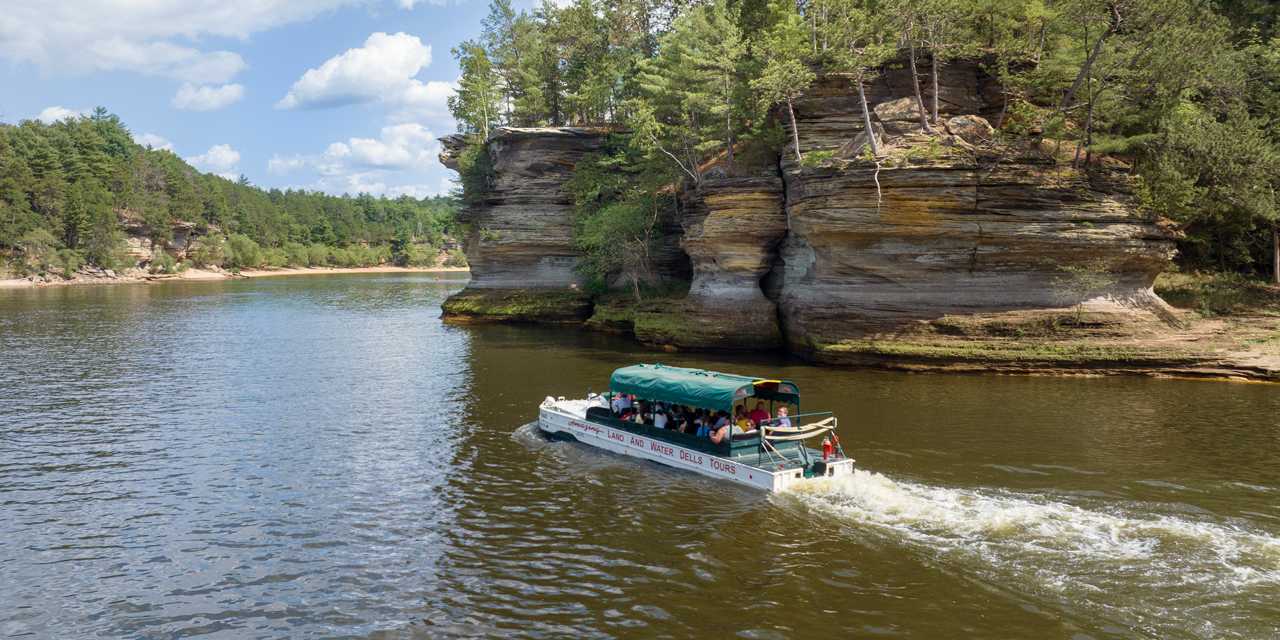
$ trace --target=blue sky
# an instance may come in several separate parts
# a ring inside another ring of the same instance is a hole
[[[477,35],[488,4],[482,0],[312,0],[6,0],[0,18],[0,119],[8,123],[37,118],[49,120],[100,105],[119,115],[140,143],[167,146],[201,170],[233,176],[243,173],[261,187],[318,189],[335,194],[369,191],[376,194],[425,196],[448,192],[453,174],[438,164],[436,138],[456,129],[445,103],[459,72],[449,49]]]

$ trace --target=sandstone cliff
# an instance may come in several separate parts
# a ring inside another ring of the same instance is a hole
[[[558,290],[582,284],[583,277],[571,269],[577,253],[571,246],[573,208],[565,188],[573,167],[583,155],[600,149],[609,133],[608,129],[569,127],[549,128],[503,128],[493,131],[485,144],[493,173],[481,201],[464,207],[457,217],[472,230],[465,250],[473,277],[467,289]],[[445,149],[441,159],[446,166],[456,169],[456,155],[463,141],[451,136],[441,140]]]
[[[988,119],[999,121],[1004,108],[1002,91],[974,60],[960,60],[944,66],[939,77],[940,121],[930,133],[921,130],[906,69],[889,68],[867,87],[882,155],[871,160],[862,155],[867,136],[856,90],[846,75],[825,74],[795,106],[802,151],[830,158],[814,166],[802,165],[786,145],[777,164],[745,175],[713,175],[682,198],[680,226],[668,236],[668,248],[678,241],[691,266],[687,299],[665,306],[676,321],[636,324],[637,334],[647,341],[686,347],[762,348],[783,344],[813,358],[826,346],[950,315],[1060,308],[1067,304],[1051,287],[1061,268],[1101,259],[1121,282],[1106,298],[1112,307],[1162,306],[1150,286],[1174,252],[1175,235],[1134,212],[1128,168],[1065,173],[1049,149],[1029,144],[995,144]],[[607,131],[572,128],[498,129],[487,141],[495,176],[482,199],[463,214],[474,229],[467,249],[474,276],[461,298],[489,289],[541,291],[568,289],[582,281],[570,268],[575,255],[570,242],[572,208],[562,188],[575,161],[603,144]]]

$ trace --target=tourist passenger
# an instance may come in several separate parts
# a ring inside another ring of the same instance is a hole
[[[730,426],[721,426],[712,433],[711,438],[713,443],[718,444],[723,441],[726,435],[742,435],[754,432],[757,430],[755,423],[749,419],[746,419],[741,427],[737,423]]]
[[[758,401],[754,410],[748,413],[747,417],[758,425],[763,424],[771,418],[770,412],[766,409],[766,403],[763,401]]]
[[[739,405],[735,410],[733,424],[740,427],[744,427],[748,418],[747,415],[745,405]]]
[[[628,412],[632,405],[631,400],[627,395],[621,394],[616,394],[613,399],[611,405],[615,418],[623,418],[624,414]]]
[[[791,428],[792,424],[788,416],[788,408],[784,406],[777,409],[778,418],[772,422],[771,426],[774,427]]]
[[[653,426],[664,429],[668,428],[668,424],[670,420],[668,415],[665,411],[656,411],[653,415]]]

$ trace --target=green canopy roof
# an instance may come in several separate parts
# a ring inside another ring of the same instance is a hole
[[[798,388],[793,382],[747,377],[695,369],[664,366],[660,364],[641,364],[616,370],[611,377],[610,388],[614,393],[633,395],[643,398],[718,410],[730,410],[734,402],[749,397],[799,404]]]

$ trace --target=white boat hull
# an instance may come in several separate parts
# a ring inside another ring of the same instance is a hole
[[[646,437],[590,421],[586,416],[586,408],[602,405],[593,400],[561,400],[541,405],[538,426],[548,436],[561,439],[570,439],[629,457],[634,457],[767,491],[783,491],[805,480],[801,469],[773,471],[743,464],[730,459],[683,447],[664,441]],[[827,462],[827,476],[852,475],[854,461],[848,457]]]

